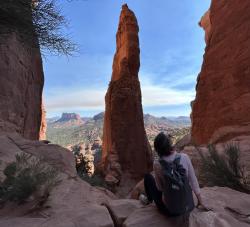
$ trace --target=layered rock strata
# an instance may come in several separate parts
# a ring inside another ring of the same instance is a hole
[[[236,136],[243,135],[250,135],[250,129],[250,70],[249,62],[250,54],[250,19],[249,15],[250,9],[250,2],[237,0],[233,1],[228,1],[224,0],[220,1],[213,0],[210,9],[202,19],[200,23],[204,28],[206,32],[206,40],[207,44],[204,57],[202,68],[197,80],[196,93],[196,98],[192,105],[192,140],[196,145],[221,142],[231,139]]]
[[[103,148],[102,161],[107,182],[119,183],[121,177],[124,173],[128,173],[133,179],[140,179],[147,172],[151,170],[152,162],[151,149],[148,142],[144,128],[140,83],[138,78],[138,74],[140,65],[140,58],[139,39],[138,35],[139,29],[136,18],[133,12],[129,9],[127,5],[123,5],[116,38],[117,46],[116,52],[114,57],[112,78],[105,98],[106,107],[105,111],[103,137]]]

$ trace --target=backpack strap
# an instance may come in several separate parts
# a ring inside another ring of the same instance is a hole
[[[181,154],[177,153],[173,162],[172,163],[179,165],[180,164]],[[161,166],[165,167],[169,165],[169,163],[170,163],[172,162],[168,162],[161,158],[160,157],[159,162],[161,165]]]
[[[167,168],[169,164],[169,163],[164,160],[161,158],[160,157],[159,162],[163,168]]]
[[[177,153],[173,162],[175,164],[179,165],[180,164],[181,154]]]

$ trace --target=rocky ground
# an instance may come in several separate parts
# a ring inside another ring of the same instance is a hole
[[[76,227],[113,227],[117,226],[130,227],[147,227],[155,226],[174,227],[184,226],[187,219],[183,217],[173,218],[168,218],[160,214],[157,210],[154,204],[143,206],[138,200],[132,199],[119,199],[113,194],[105,189],[97,187],[93,187],[79,178],[76,173],[74,159],[72,153],[65,149],[57,145],[48,145],[38,141],[33,141],[27,140],[16,134],[4,134],[0,135],[1,177],[3,181],[2,171],[8,163],[14,161],[15,155],[24,152],[36,157],[43,158],[46,162],[59,170],[61,179],[60,184],[55,187],[50,194],[45,204],[39,206],[36,197],[32,197],[25,204],[7,203],[0,210],[0,226],[5,227],[9,226],[14,227],[18,227],[22,226],[29,227]],[[207,212],[195,209],[189,217],[190,226],[195,227],[233,227],[238,226],[245,227],[250,226],[250,195],[242,193],[226,188],[212,187],[214,188],[202,188],[202,196],[204,201],[211,210]]]

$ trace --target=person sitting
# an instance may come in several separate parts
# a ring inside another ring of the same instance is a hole
[[[155,177],[151,174],[146,174],[144,178],[144,183],[145,191],[148,201],[150,202],[154,201],[158,209],[162,212],[168,215],[173,216],[181,215],[185,213],[189,213],[194,207],[192,192],[193,191],[196,196],[198,200],[198,206],[205,209],[202,201],[200,187],[192,164],[190,159],[188,155],[183,153],[178,153],[173,149],[172,144],[170,137],[165,135],[164,133],[159,133],[156,137],[154,141],[154,147],[159,157],[159,160],[155,160],[153,166]]]

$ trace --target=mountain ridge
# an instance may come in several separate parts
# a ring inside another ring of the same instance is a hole
[[[92,117],[86,117],[80,116],[81,121],[73,119],[68,118],[67,121],[61,121],[59,117],[47,118],[47,139],[53,143],[58,144],[65,147],[76,145],[80,143],[94,143],[94,140],[99,137],[102,138],[103,134],[103,130],[104,112],[100,112]],[[146,133],[148,138],[151,145],[153,145],[153,141],[156,135],[160,132],[162,132],[173,135],[175,139],[174,142],[183,136],[189,133],[191,121],[189,117],[184,117],[182,116],[174,118],[172,116],[170,119],[166,117],[156,117],[152,115],[148,114],[144,114],[144,124]]]

